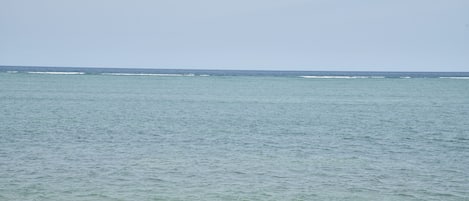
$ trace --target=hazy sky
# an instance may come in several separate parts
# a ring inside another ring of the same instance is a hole
[[[0,65],[88,66],[114,67],[233,69],[316,70],[437,71],[469,71],[469,0],[233,0],[229,1],[219,0],[0,0]]]

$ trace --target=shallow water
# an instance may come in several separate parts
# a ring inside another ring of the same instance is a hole
[[[0,73],[0,200],[469,200],[469,79],[309,79],[297,77],[245,76],[117,76],[111,75]]]

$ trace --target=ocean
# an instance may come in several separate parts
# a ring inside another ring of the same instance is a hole
[[[469,73],[365,72],[252,71],[127,69],[10,67],[0,67],[0,200],[175,200],[393,200],[434,200],[457,201],[469,200]]]

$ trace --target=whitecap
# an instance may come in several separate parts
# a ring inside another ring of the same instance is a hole
[[[106,75],[123,76],[162,76],[173,77],[190,76],[196,76],[193,74],[157,74],[139,73],[102,73],[102,75]]]
[[[61,75],[81,75],[86,73],[82,72],[28,72],[26,73],[35,74],[46,74]]]
[[[447,79],[469,79],[469,77],[440,77],[438,78]]]
[[[369,78],[371,77],[365,76],[298,76],[304,78],[321,79],[358,79]]]

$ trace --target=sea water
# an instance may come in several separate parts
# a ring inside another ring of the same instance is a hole
[[[186,71],[115,70],[105,69],[27,69],[10,67],[0,72],[0,200],[438,200],[469,200],[469,81],[466,74],[459,73],[430,73],[316,72]]]

